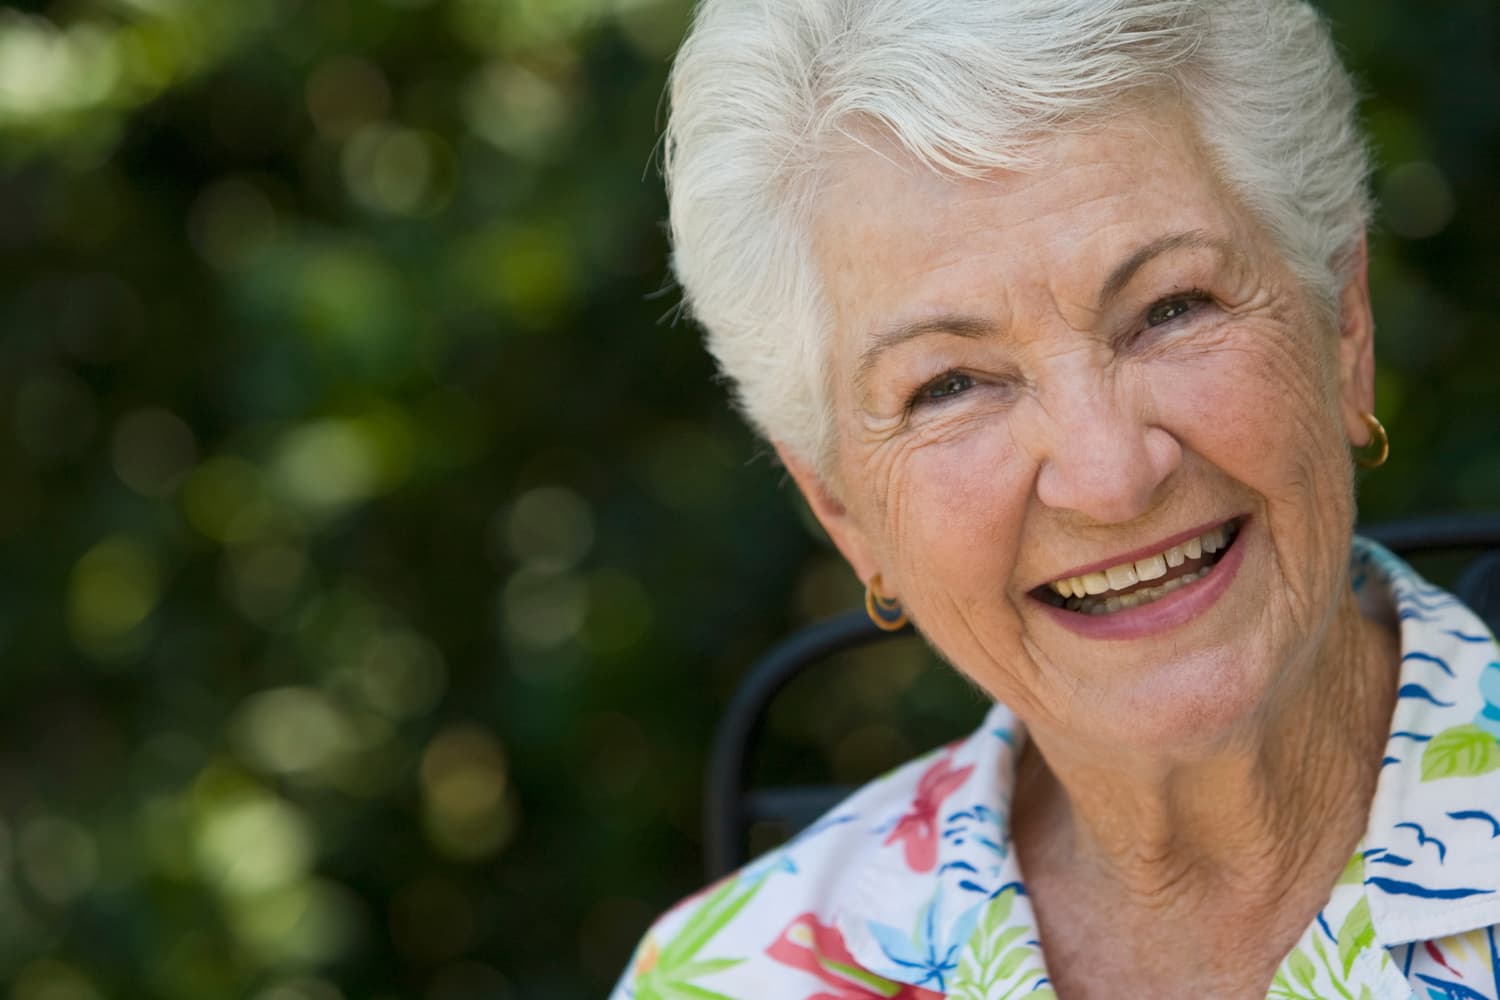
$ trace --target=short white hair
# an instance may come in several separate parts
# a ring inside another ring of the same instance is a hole
[[[669,197],[674,270],[687,308],[706,329],[708,345],[747,419],[760,433],[828,471],[833,427],[828,378],[828,317],[811,251],[811,223],[821,167],[836,144],[875,127],[933,169],[961,176],[1032,166],[1028,151],[1042,137],[1121,108],[1128,98],[1159,88],[1179,93],[1223,179],[1267,230],[1299,278],[1330,314],[1369,219],[1368,154],[1356,121],[1357,95],[1320,16],[1303,0],[700,0],[693,23],[674,60],[663,161]]]

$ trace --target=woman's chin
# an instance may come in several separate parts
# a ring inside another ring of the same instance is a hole
[[[1117,683],[1104,686],[1102,700],[1082,710],[1075,723],[1092,734],[1101,746],[1135,756],[1183,761],[1210,756],[1234,743],[1265,710],[1274,678],[1254,668],[1267,659],[1224,648],[1177,659],[1169,665],[1131,677],[1120,677]]]

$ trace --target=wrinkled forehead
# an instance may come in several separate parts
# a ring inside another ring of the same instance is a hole
[[[813,257],[838,338],[858,342],[878,326],[921,319],[922,314],[953,309],[956,300],[987,293],[1014,298],[1028,288],[1077,299],[1086,288],[1094,296],[1110,273],[1143,247],[1182,232],[1202,234],[1199,244],[1218,242],[1250,253],[1264,246],[1257,228],[1221,182],[1187,117],[1174,112],[1133,113],[1037,141],[1031,148],[1032,166],[990,171],[964,178],[934,170],[890,137],[871,131],[832,149],[824,162],[811,224]]]

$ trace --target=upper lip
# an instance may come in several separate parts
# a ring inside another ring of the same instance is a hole
[[[1214,528],[1238,520],[1240,516],[1230,516],[1207,521],[1196,527],[1182,531],[1156,542],[1107,558],[1078,566],[1059,573],[1044,580],[1039,586],[1044,587],[1055,581],[1100,571],[1161,553],[1167,549],[1201,535]]]

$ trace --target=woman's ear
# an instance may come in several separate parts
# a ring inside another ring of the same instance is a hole
[[[1375,413],[1374,387],[1375,371],[1373,316],[1368,291],[1368,261],[1366,238],[1361,236],[1350,263],[1349,274],[1340,293],[1339,306],[1339,336],[1337,356],[1340,376],[1341,410],[1347,438],[1357,447],[1368,443],[1371,432],[1361,416],[1362,412]]]
[[[815,517],[861,581],[867,582],[880,571],[868,534],[845,504],[834,491],[815,465],[779,442],[772,442],[777,455],[797,485]]]

